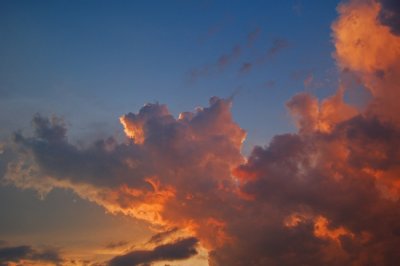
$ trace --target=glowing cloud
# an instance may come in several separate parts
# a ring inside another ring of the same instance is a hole
[[[137,113],[126,114],[120,118],[129,141],[120,143],[113,139],[100,140],[85,148],[80,148],[68,141],[65,126],[60,120],[50,120],[37,115],[34,119],[35,134],[31,137],[15,134],[14,157],[10,155],[3,180],[22,188],[33,188],[44,194],[55,187],[72,189],[81,197],[97,203],[113,213],[119,212],[144,220],[165,230],[167,236],[178,231],[186,237],[183,241],[160,245],[154,249],[133,251],[111,260],[110,265],[127,265],[175,258],[164,254],[169,248],[183,247],[181,259],[195,254],[197,241],[209,251],[209,265],[397,265],[400,260],[398,249],[400,245],[400,121],[398,100],[400,96],[400,40],[393,30],[379,19],[382,9],[380,2],[355,0],[339,6],[339,19],[332,25],[338,66],[344,72],[352,72],[373,95],[365,110],[360,110],[343,101],[347,89],[343,83],[335,95],[322,100],[305,93],[297,94],[286,103],[298,127],[298,133],[276,135],[266,147],[256,146],[248,158],[244,158],[240,152],[246,133],[231,119],[231,99],[211,98],[209,107],[183,113],[177,118],[172,116],[165,105],[147,104]],[[277,42],[270,55],[285,47],[287,43]]]

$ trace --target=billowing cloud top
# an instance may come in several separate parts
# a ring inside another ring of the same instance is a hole
[[[69,142],[62,121],[36,116],[33,121],[36,133],[31,138],[16,133],[13,149],[16,157],[9,160],[3,180],[22,188],[34,188],[44,195],[54,187],[70,188],[83,198],[93,201],[114,213],[120,212],[141,219],[165,229],[167,233],[179,231],[187,237],[168,244],[156,242],[159,246],[149,250],[136,250],[110,260],[110,265],[125,265],[172,259],[186,258],[196,253],[197,242],[209,251],[209,265],[397,265],[400,260],[400,179],[400,108],[397,102],[400,95],[400,38],[387,16],[387,1],[364,1],[354,0],[338,6],[339,18],[333,25],[333,35],[336,49],[335,57],[342,74],[352,73],[372,96],[363,111],[346,103],[343,99],[348,88],[343,82],[335,95],[321,101],[307,93],[298,94],[286,103],[298,126],[298,133],[276,135],[266,147],[256,146],[248,158],[244,158],[240,152],[245,133],[232,119],[230,108],[232,103],[230,99],[211,98],[209,107],[183,113],[177,119],[172,116],[164,104],[147,104],[137,113],[129,113],[120,118],[128,138],[127,143],[119,143],[111,138],[97,141],[86,147],[79,147]]]

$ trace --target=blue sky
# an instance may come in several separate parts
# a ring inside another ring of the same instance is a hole
[[[63,116],[71,125],[71,132],[77,130],[89,132],[93,129],[101,134],[111,134],[120,129],[117,117],[129,111],[137,111],[144,103],[156,101],[167,104],[174,114],[190,110],[197,106],[205,106],[210,96],[228,97],[236,93],[233,111],[236,121],[249,132],[248,143],[263,143],[277,132],[285,132],[291,129],[291,122],[286,116],[284,104],[294,93],[308,89],[321,96],[328,95],[337,85],[325,79],[335,80],[335,67],[330,55],[333,50],[330,34],[330,24],[335,19],[337,1],[253,1],[247,4],[242,1],[180,1],[118,1],[112,4],[107,1],[3,1],[0,16],[0,32],[2,41],[0,45],[0,94],[4,112],[0,119],[7,131],[24,128],[35,112]],[[282,40],[287,44],[269,59],[253,67],[249,73],[244,74],[238,73],[243,63],[255,61],[266,54],[276,40]],[[240,55],[232,59],[222,70],[215,66],[221,56],[228,55],[237,46],[241,47]],[[209,72],[192,81],[190,72],[212,67]],[[303,82],[311,74],[315,82],[314,88],[305,88]],[[257,37],[249,44],[249,34],[256,32]],[[17,113],[18,117],[7,116],[8,112]]]

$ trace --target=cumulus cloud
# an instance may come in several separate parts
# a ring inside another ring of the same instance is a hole
[[[363,111],[344,101],[348,89],[343,81],[335,94],[322,100],[310,94],[300,92],[287,102],[287,107],[297,126],[297,132],[275,136],[267,146],[255,146],[248,159],[241,154],[241,146],[246,134],[231,118],[231,99],[210,98],[210,106],[182,113],[176,119],[163,104],[147,104],[136,113],[129,113],[119,118],[129,139],[121,144],[112,138],[96,141],[84,148],[68,141],[66,126],[61,120],[36,116],[33,121],[35,131],[32,137],[16,133],[14,144],[6,148],[15,154],[2,166],[4,173],[3,182],[12,183],[21,188],[34,188],[44,194],[55,187],[69,188],[85,199],[95,202],[113,213],[119,212],[144,220],[165,230],[149,242],[159,246],[151,250],[138,250],[116,257],[110,261],[110,265],[128,265],[171,259],[188,258],[196,253],[195,245],[200,245],[209,251],[209,264],[213,266],[228,265],[397,265],[400,260],[398,249],[400,245],[400,122],[398,101],[400,94],[400,41],[393,31],[378,18],[382,8],[379,2],[354,0],[339,5],[339,17],[332,27],[338,68],[344,73],[352,73],[372,96]],[[287,46],[278,40],[267,53],[271,56]],[[167,244],[163,243],[179,230],[186,238]]]
[[[242,192],[248,200],[245,209],[247,215],[257,210],[260,214],[253,218],[257,221],[237,221],[235,226],[230,229],[234,232],[241,232],[238,239],[247,235],[252,242],[236,246],[234,250],[215,253],[216,265],[221,265],[227,261],[221,254],[237,253],[242,254],[228,265],[244,265],[248,254],[254,254],[254,262],[250,265],[298,265],[299,261],[308,265],[366,265],[370,263],[377,265],[395,265],[399,258],[398,253],[393,247],[398,245],[400,240],[396,234],[400,217],[398,196],[399,192],[397,176],[390,173],[398,171],[399,159],[397,137],[400,131],[391,124],[385,124],[375,117],[359,115],[341,122],[330,132],[322,132],[317,127],[313,133],[309,131],[297,134],[287,134],[276,136],[268,146],[255,148],[247,162],[238,168],[236,174],[242,181]],[[257,224],[258,230],[248,225]],[[264,236],[258,235],[261,227]],[[389,154],[381,157],[377,154]],[[382,223],[387,226],[383,230]]]
[[[335,55],[339,69],[350,72],[359,79],[362,84],[371,94],[373,98],[369,108],[371,112],[379,113],[380,117],[387,119],[399,121],[397,100],[400,96],[400,59],[400,38],[391,32],[390,28],[385,25],[381,24],[377,18],[381,9],[381,5],[375,1],[352,1],[347,4],[340,4],[338,8],[341,17],[332,25],[335,46],[336,50]]]
[[[231,175],[231,169],[244,160],[239,151],[246,133],[233,121],[230,113],[231,101],[213,97],[210,101],[210,107],[200,108],[193,112],[182,113],[178,118],[174,118],[169,112],[166,106],[158,104],[147,104],[136,114],[130,113],[121,117],[127,135],[131,140],[125,143],[118,143],[112,139],[97,141],[85,148],[71,144],[65,134],[65,129],[62,122],[56,119],[51,120],[38,116],[34,117],[33,124],[36,129],[34,137],[26,137],[16,133],[15,142],[19,151],[20,161],[8,164],[8,172],[3,180],[22,188],[34,188],[44,194],[55,187],[70,188],[82,197],[103,206],[111,213],[121,212],[160,225],[189,228],[191,232],[204,236],[203,243],[223,242],[224,238],[207,237],[210,233],[223,236],[224,223],[221,219],[221,209],[229,202],[236,185]]]
[[[161,245],[156,247],[152,250],[136,250],[116,257],[110,260],[108,264],[110,266],[132,266],[144,264],[148,264],[153,262],[167,260],[180,260],[189,258],[197,254],[196,247],[198,240],[193,237],[189,237],[191,238],[182,239],[172,243]]]

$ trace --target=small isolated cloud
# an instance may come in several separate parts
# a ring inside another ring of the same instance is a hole
[[[253,46],[254,42],[258,41],[257,40],[260,36],[261,32],[261,28],[260,27],[256,27],[254,30],[249,33],[248,32],[247,39],[247,44],[249,47]]]
[[[198,240],[193,237],[177,240],[176,242],[160,245],[151,250],[136,250],[116,257],[110,260],[108,264],[110,266],[132,266],[144,264],[149,264],[153,262],[160,261],[181,260],[189,258],[197,254],[196,247]]]
[[[240,46],[238,45],[237,45],[233,47],[231,52],[220,56],[216,64],[218,67],[218,68],[222,70],[230,64],[237,58],[240,56],[242,50]]]
[[[128,241],[120,240],[122,241],[111,242],[105,245],[106,248],[109,249],[114,249],[123,247],[129,244],[129,242]]]
[[[242,73],[246,73],[250,71],[252,67],[252,64],[248,62],[245,62],[245,64],[244,62],[240,68],[239,72]]]
[[[285,39],[280,38],[273,40],[271,47],[267,50],[267,54],[266,55],[267,59],[269,59],[271,58],[284,49],[288,47],[289,47],[289,42]]]
[[[310,74],[304,79],[303,83],[305,88],[310,88],[314,80],[314,77],[312,73]]]
[[[276,84],[276,81],[274,80],[268,80],[268,81],[264,83],[264,86],[267,88],[274,88]]]

